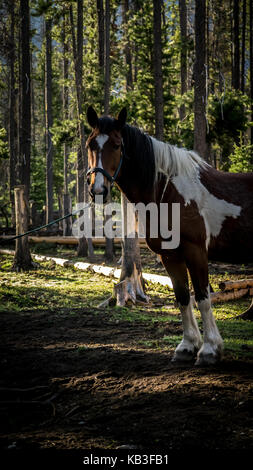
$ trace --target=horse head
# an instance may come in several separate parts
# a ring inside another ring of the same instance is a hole
[[[125,107],[121,110],[117,118],[113,118],[106,116],[99,118],[92,106],[89,106],[87,112],[87,120],[92,129],[91,133],[87,140],[86,146],[88,151],[88,168],[87,176],[90,196],[94,201],[96,196],[103,196],[103,202],[106,202],[110,186],[113,185],[120,173],[124,152],[122,137],[121,132],[126,122],[127,112]]]

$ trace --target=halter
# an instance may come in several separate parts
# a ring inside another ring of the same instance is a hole
[[[112,187],[120,171],[122,165],[123,159],[125,155],[125,150],[124,145],[122,140],[121,147],[121,154],[119,164],[113,176],[110,175],[107,171],[102,168],[99,167],[89,168],[86,174],[87,179],[91,174],[96,173],[102,173],[107,179],[110,183]]]

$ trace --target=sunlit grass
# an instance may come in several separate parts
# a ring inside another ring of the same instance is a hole
[[[7,261],[6,259],[1,263],[0,282],[0,311],[23,310],[33,308],[34,310],[47,309],[71,308],[82,307],[96,307],[101,301],[110,296],[112,289],[112,280],[98,275],[94,273],[90,273],[74,270],[70,268],[66,269],[52,264],[43,262],[38,269],[20,273],[15,273],[11,271],[11,260]]]
[[[27,310],[37,312],[47,309],[59,312],[64,309],[68,310],[70,315],[75,313],[75,308],[89,308],[94,314],[98,314],[98,305],[103,301],[111,296],[115,280],[94,273],[77,270],[71,267],[63,268],[50,262],[40,262],[38,269],[27,272],[16,273],[11,270],[13,258],[8,255],[1,255],[0,264],[0,312],[23,312]],[[183,337],[181,328],[179,334],[168,335],[164,334],[163,325],[173,323],[177,323],[181,327],[181,319],[178,308],[174,305],[174,293],[166,287],[157,284],[147,283],[146,291],[150,298],[150,303],[146,305],[141,304],[131,305],[124,307],[108,307],[102,311],[108,313],[108,321],[140,322],[154,324],[157,328],[158,338],[153,340],[144,339],[140,341],[140,345],[157,349],[174,349]],[[229,357],[239,359],[244,357],[253,360],[253,322],[242,320],[236,317],[248,307],[250,303],[249,297],[232,301],[215,304],[213,310],[219,329],[224,340],[225,354]],[[228,274],[212,276],[212,285],[216,288],[221,280],[228,279]],[[202,323],[199,310],[195,309],[196,317],[202,331]]]

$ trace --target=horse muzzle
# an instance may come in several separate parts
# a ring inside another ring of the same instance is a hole
[[[108,190],[106,186],[104,184],[100,190],[95,190],[94,185],[91,185],[89,188],[89,194],[93,202],[98,203],[103,203],[103,204],[107,202],[108,192]]]

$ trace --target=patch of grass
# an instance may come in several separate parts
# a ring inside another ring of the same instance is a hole
[[[224,343],[225,354],[228,356],[232,356],[233,359],[238,359],[242,360],[244,358],[251,359],[252,361],[253,357],[253,340],[244,340],[240,338],[225,338]]]
[[[182,339],[182,335],[172,335],[170,336],[164,336],[162,340],[166,345],[173,346],[173,348],[177,348],[176,347],[180,342]]]
[[[250,299],[248,298],[241,298],[243,299],[238,299],[233,301],[214,304],[213,309],[214,314],[216,319],[222,319],[226,320],[228,319],[232,319],[244,312],[249,306],[250,304]]]
[[[247,321],[240,319],[235,320],[229,320],[217,321],[217,325],[222,336],[224,341],[225,353],[227,353],[238,359],[245,357],[253,359],[253,322]]]
[[[37,312],[44,310],[62,311],[60,309],[68,309],[70,316],[75,314],[74,308],[87,308],[96,315],[100,311],[96,308],[101,302],[110,297],[113,290],[114,280],[94,273],[77,270],[73,267],[63,268],[50,262],[40,262],[38,269],[27,272],[16,273],[11,270],[13,257],[9,255],[1,255],[0,262],[0,312],[22,312],[28,309]],[[159,340],[144,339],[140,344],[154,348],[175,348],[181,340],[181,335],[167,336],[163,329],[165,322],[182,323],[178,308],[174,306],[174,294],[168,288],[157,284],[147,283],[146,290],[151,300],[150,304],[145,305],[141,304],[132,305],[125,307],[109,307],[103,310],[108,314],[108,321],[130,322],[157,323],[157,329],[161,328],[161,334]],[[214,315],[225,344],[225,353],[230,357],[238,359],[253,359],[253,322],[234,318],[244,311],[250,304],[250,298],[244,298],[233,301],[213,305]],[[212,275],[211,284],[216,288],[220,281],[229,278],[225,273],[222,277],[219,273],[219,276]],[[200,328],[202,328],[202,324],[199,311],[195,309],[195,311]]]
[[[28,308],[32,308],[36,310],[69,308],[82,307],[95,307],[106,298],[110,296],[112,289],[112,280],[98,275],[61,267],[48,262],[41,262],[39,270],[34,270],[27,272],[17,273],[11,271],[12,259],[11,258],[1,263],[0,282],[0,311],[24,310]]]

